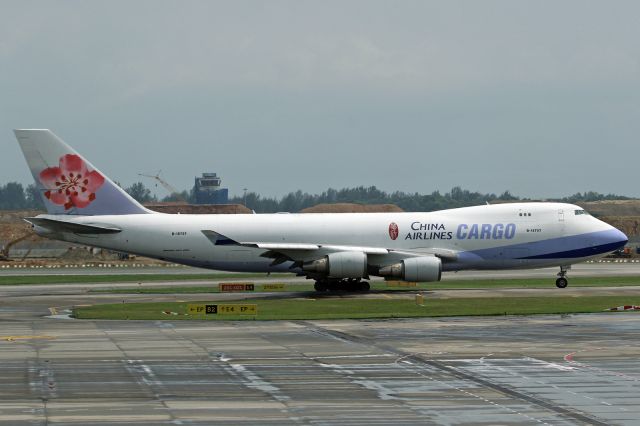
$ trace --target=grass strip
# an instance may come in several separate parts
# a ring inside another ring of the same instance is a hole
[[[429,289],[462,289],[485,288],[555,288],[555,275],[552,275],[547,278],[512,278],[453,280],[447,280],[433,283],[427,283]],[[569,276],[569,287],[600,287],[623,286],[636,286],[640,285],[640,276],[611,276],[589,277],[573,277]]]
[[[0,285],[19,285],[48,284],[101,283],[146,282],[169,281],[211,281],[229,279],[254,279],[268,277],[263,273],[224,273],[202,274],[143,274],[129,274],[77,275],[73,274],[63,275],[30,275],[0,276]],[[271,274],[271,277],[290,277],[290,274]]]
[[[554,279],[524,279],[502,279],[445,281],[429,283],[419,283],[414,287],[394,287],[382,282],[373,282],[371,286],[372,290],[407,291],[428,290],[464,289],[515,288],[513,289],[542,288],[555,289]],[[143,286],[123,288],[99,289],[91,290],[91,292],[100,293],[125,294],[183,294],[206,293],[218,293],[217,283],[207,286],[177,286],[147,287]],[[570,287],[604,287],[627,286],[640,286],[640,277],[595,277],[571,278]],[[310,280],[305,283],[285,283],[282,289],[275,289],[263,290],[263,284],[256,284],[256,291],[266,291],[273,292],[284,291],[288,292],[313,291],[313,285]]]
[[[264,278],[268,275],[261,273],[214,273],[210,274],[110,274],[94,275],[90,274],[82,275],[69,274],[0,276],[0,285],[13,285],[95,283],[124,283],[128,282],[145,283],[164,281],[216,281],[228,279],[255,279]],[[488,279],[450,280],[445,276],[444,281],[429,283],[420,283],[415,287],[391,287],[383,283],[372,283],[372,288],[377,289],[402,290],[421,289],[462,289],[485,288],[554,288],[555,277],[543,278]],[[640,276],[614,276],[610,277],[571,277],[569,286],[574,287],[588,287],[633,286],[640,285]],[[142,292],[155,293],[186,293],[211,292],[211,286],[194,286],[192,287],[143,288],[115,289],[104,290],[105,292],[122,293]],[[301,287],[299,283],[293,285],[286,283],[284,291],[299,291]],[[293,274],[271,274],[270,278],[292,278]],[[311,290],[312,284],[307,287]]]
[[[419,306],[411,299],[318,298],[300,299],[250,300],[239,301],[234,303],[258,304],[258,315],[254,316],[211,315],[191,316],[184,315],[187,311],[187,305],[191,303],[200,303],[221,304],[234,302],[199,302],[179,303],[175,302],[157,303],[132,303],[106,304],[74,308],[74,317],[82,319],[146,320],[302,320],[428,317],[467,316],[590,313],[602,312],[608,308],[628,304],[640,305],[640,296],[587,296],[585,297],[539,297],[471,298],[425,299],[425,306]],[[175,312],[180,315],[166,315],[163,311]]]

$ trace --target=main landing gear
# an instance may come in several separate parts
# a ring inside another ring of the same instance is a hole
[[[556,286],[559,288],[566,288],[568,284],[568,281],[566,277],[567,271],[572,267],[569,265],[565,266],[560,266],[560,271],[557,275],[558,277],[556,281]]]
[[[364,292],[371,290],[368,282],[357,279],[330,279],[324,278],[315,281],[314,288],[317,292],[333,291]]]

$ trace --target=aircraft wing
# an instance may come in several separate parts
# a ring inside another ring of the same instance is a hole
[[[293,250],[308,251],[322,250],[327,251],[357,251],[369,254],[388,254],[389,249],[370,247],[336,245],[308,244],[299,244],[295,243],[291,244],[281,243],[246,242],[243,242],[238,245],[249,247],[261,248],[274,251],[289,251]]]
[[[458,260],[458,251],[453,250],[449,249],[437,248],[425,248],[418,251],[393,251],[393,253],[401,255],[406,253],[407,257],[412,257],[428,255],[432,255],[440,258],[444,261],[448,261],[452,262]]]
[[[208,230],[203,230],[202,233],[215,245],[232,245],[264,249],[267,251],[262,256],[278,260],[284,258],[287,260],[300,261],[306,261],[316,259],[330,253],[346,251],[353,251],[366,253],[368,255],[378,257],[389,257],[390,261],[401,258],[422,256],[429,255],[439,257],[444,261],[454,261],[458,259],[458,254],[455,250],[433,248],[416,251],[405,250],[399,251],[391,249],[375,247],[340,245],[311,244],[305,243],[261,242],[246,242],[236,241],[214,231]]]

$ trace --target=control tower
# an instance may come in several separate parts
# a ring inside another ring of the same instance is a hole
[[[228,204],[228,188],[222,188],[221,185],[222,181],[221,177],[217,176],[217,173],[202,173],[202,177],[195,177],[195,188],[194,186],[195,200],[195,204]]]

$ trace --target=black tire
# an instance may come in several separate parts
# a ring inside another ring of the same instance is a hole
[[[331,292],[335,292],[343,290],[343,289],[340,282],[341,281],[332,280],[328,281],[326,287],[327,291]]]
[[[348,292],[355,292],[359,291],[360,287],[360,282],[353,280],[347,280],[349,281],[344,281],[342,285],[342,290]]]
[[[559,288],[566,288],[568,284],[568,280],[565,278],[561,277],[556,280],[556,286]]]
[[[327,287],[324,283],[320,282],[317,281],[314,285],[314,289],[318,292],[323,292],[327,291]]]
[[[367,292],[370,290],[370,285],[368,282],[364,281],[363,280],[360,284],[360,291]]]

